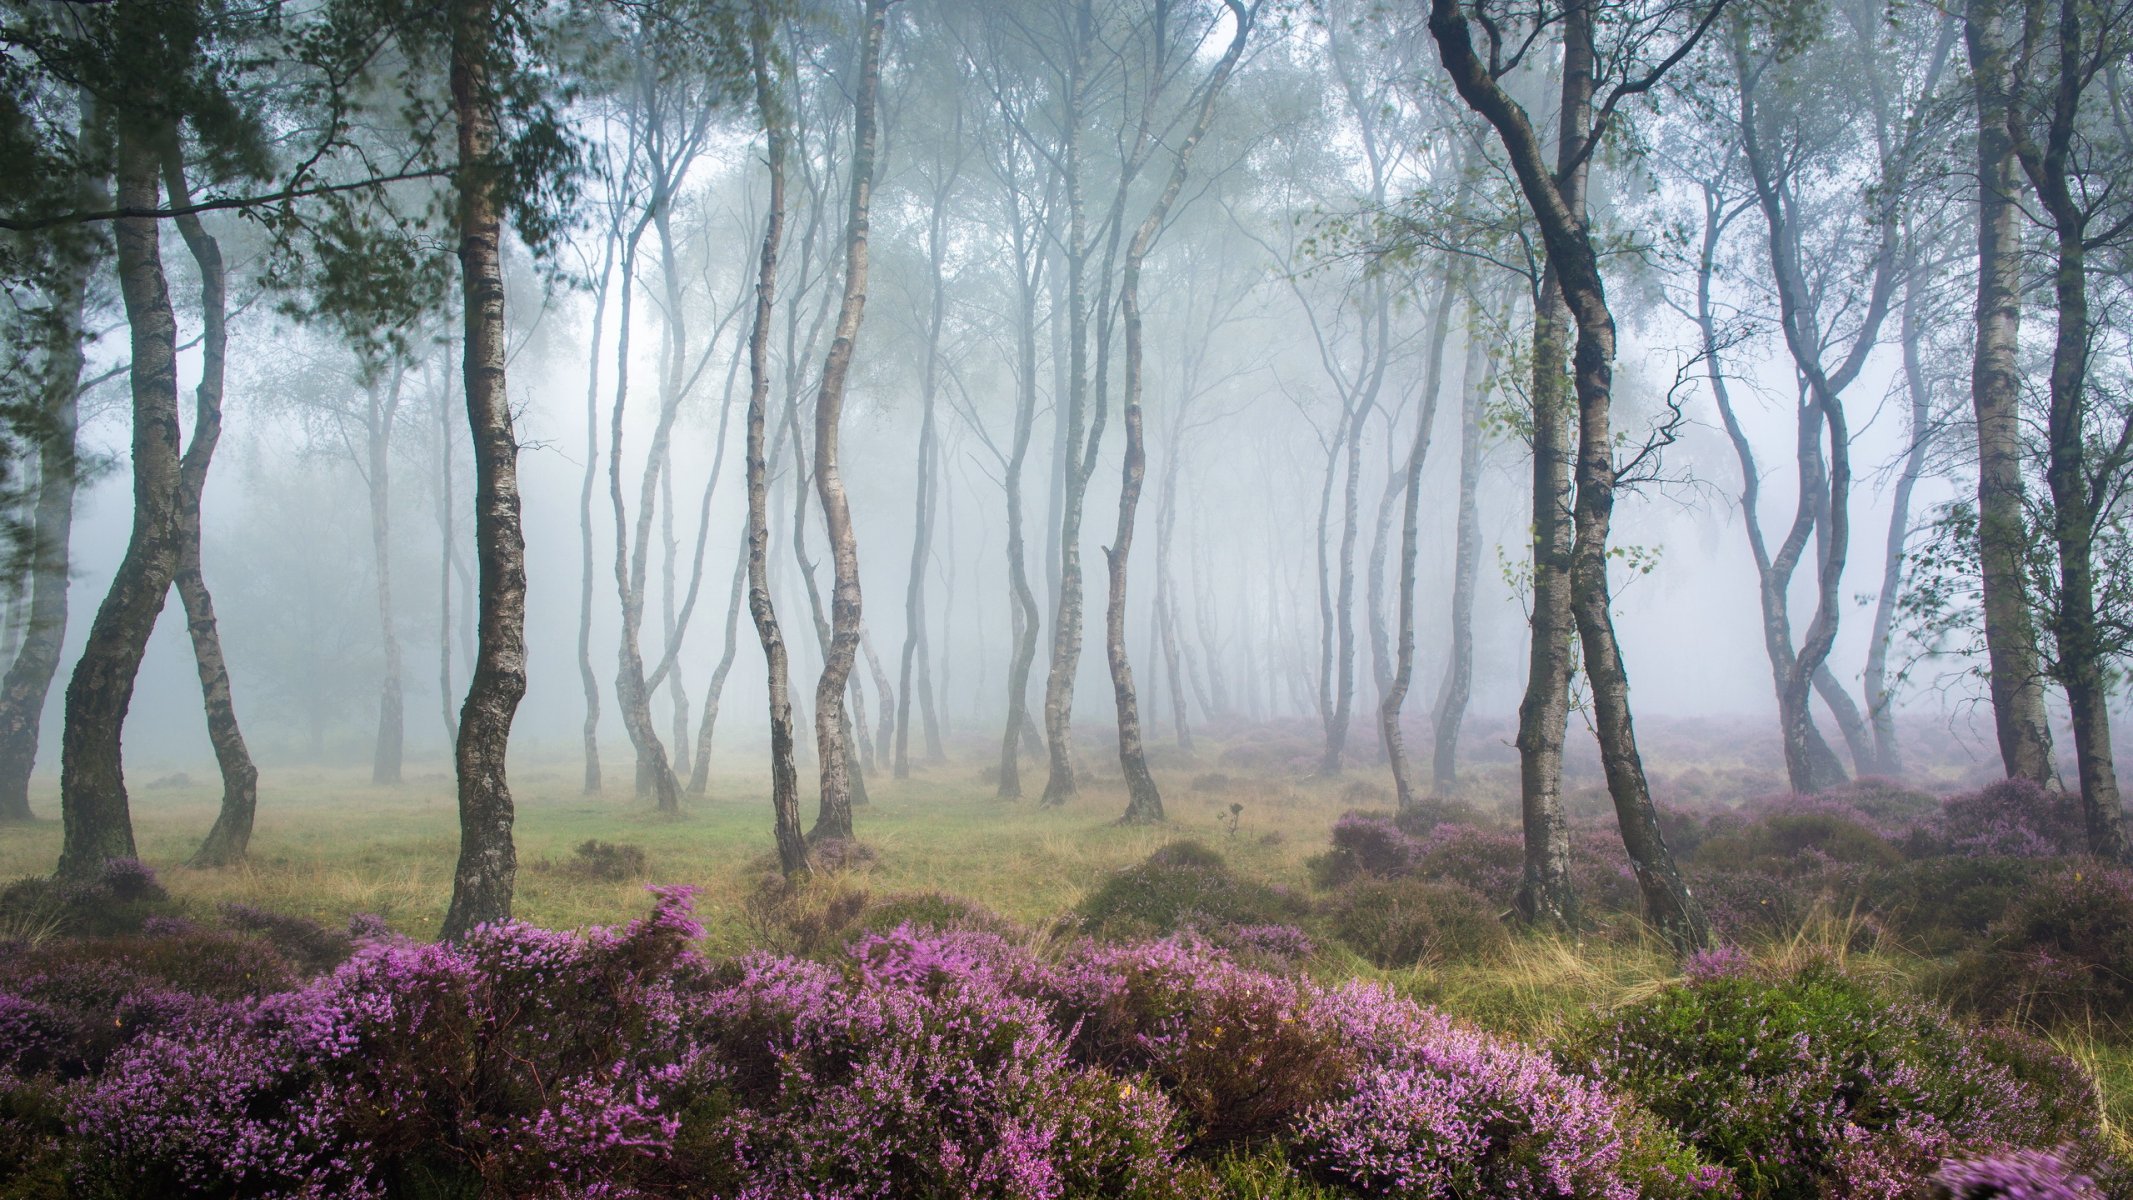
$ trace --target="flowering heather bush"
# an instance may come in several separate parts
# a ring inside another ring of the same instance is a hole
[[[1956,855],[2048,858],[2082,854],[2086,849],[2086,834],[2077,794],[2047,791],[2030,780],[2009,779],[1992,783],[1976,792],[1951,796],[1945,800],[1937,838]]]
[[[2093,1017],[2118,1018],[2133,1010],[2133,870],[2090,862],[2059,867],[2030,885],[1992,927],[1987,945],[1961,958],[1952,976],[1968,1002],[1989,1013],[2022,1015],[2046,1024],[2083,1020]]]
[[[861,943],[860,987],[829,967],[758,957],[744,960],[733,979],[704,998],[699,1021],[711,1036],[735,1103],[716,1135],[728,1139],[739,1200],[796,1196],[965,1197],[1157,1197],[1178,1194],[1176,1114],[1161,1092],[1139,1077],[1076,1069],[1043,1005],[1006,988],[1036,965],[985,935],[925,936],[905,931]]]
[[[1937,1196],[1952,1200],[2102,1200],[2103,1193],[2090,1178],[2080,1174],[2056,1151],[2026,1151],[1948,1162],[1933,1176]]]
[[[1311,1018],[1361,1064],[1333,1097],[1304,1113],[1297,1138],[1301,1159],[1319,1176],[1370,1196],[1506,1196],[1623,1199],[1724,1194],[1725,1173],[1707,1166],[1670,1135],[1613,1098],[1599,1083],[1566,1074],[1546,1053],[1467,1028],[1371,984],[1354,983],[1314,991]]]
[[[1297,980],[1244,968],[1211,946],[1196,941],[1170,940],[1123,946],[1086,945],[1069,954],[1043,986],[1057,1026],[1072,1031],[1068,1047],[1076,1060],[1126,1075],[1150,1075],[1177,1101],[1195,1146],[1204,1149],[1279,1135],[1307,1106],[1328,1095],[1351,1068],[1347,1052],[1324,1026],[1308,1019],[1309,989]]]
[[[1751,1200],[1802,1200],[1825,1196],[1896,1198],[1913,1194],[1938,1163],[1955,1152],[2051,1147],[2076,1136],[2067,1106],[2025,1082],[2002,1059],[2003,1042],[1972,1036],[1940,1009],[1891,1000],[1828,967],[1811,967],[1788,977],[1763,978],[1747,973],[1712,974],[1669,989],[1585,1029],[1576,1044],[1596,1074],[1674,1125],[1696,1148],[1733,1170],[1742,1193]]]
[[[369,943],[334,974],[300,990],[197,1014],[129,1046],[69,1106],[70,1133],[89,1153],[79,1163],[85,1177],[120,1195],[384,1196],[451,1179],[492,1194],[526,1195],[614,1178],[674,1135],[665,1095],[689,1081],[689,1062],[676,1052],[673,982],[689,972],[684,946],[701,931],[689,917],[685,890],[664,890],[651,916],[621,929],[566,935],[515,925],[482,928],[460,946]]]
[[[1394,877],[1410,874],[1421,851],[1420,840],[1399,827],[1391,816],[1378,812],[1348,811],[1337,818],[1331,833],[1332,849],[1312,860],[1311,868],[1320,887],[1334,888],[1361,876]]]
[[[1460,885],[1416,879],[1363,879],[1350,883],[1329,901],[1328,919],[1335,936],[1375,965],[1389,969],[1409,967],[1421,962],[1487,958],[1507,947],[1510,937],[1487,899]]]

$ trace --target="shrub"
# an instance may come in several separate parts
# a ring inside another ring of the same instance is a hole
[[[339,965],[353,952],[354,940],[350,934],[331,930],[316,922],[302,917],[276,913],[245,904],[227,903],[220,908],[223,922],[228,928],[256,935],[279,951],[299,970],[307,974],[321,973]]]
[[[1758,872],[1794,878],[1815,874],[1833,866],[1885,869],[1899,861],[1902,855],[1880,833],[1855,813],[1806,800],[1793,807],[1768,810],[1734,831],[1707,837],[1696,854],[1696,862],[1710,868]]]
[[[1315,880],[1321,887],[1335,888],[1361,876],[1394,877],[1410,873],[1420,852],[1420,843],[1397,826],[1393,819],[1381,813],[1351,811],[1343,813],[1336,821],[1331,832],[1332,847],[1329,852],[1312,860],[1311,867]]]
[[[1224,773],[1216,772],[1197,774],[1190,782],[1189,787],[1193,792],[1212,793],[1222,793],[1231,790],[1234,785],[1232,777]]]
[[[663,1101],[690,1077],[673,1046],[673,980],[686,973],[685,946],[702,931],[690,920],[685,890],[664,890],[651,916],[618,930],[555,934],[520,925],[482,927],[459,946],[370,943],[332,975],[301,991],[196,1014],[125,1048],[68,1106],[69,1133],[93,1152],[77,1164],[87,1181],[121,1195],[398,1195],[439,1184],[513,1195],[545,1193],[625,1175],[648,1151],[670,1142],[675,1124]]]
[[[727,1170],[745,1172],[739,1198],[811,1195],[902,1197],[1163,1196],[1175,1194],[1176,1116],[1160,1091],[1137,1077],[1074,1069],[1042,1006],[1006,990],[994,974],[972,964],[1012,953],[966,936],[939,941],[906,932],[862,944],[870,968],[857,988],[829,969],[758,957],[744,961],[731,981],[707,994],[698,1019],[727,1062],[731,1106],[711,1135],[726,1142]]]
[[[1086,929],[1111,937],[1162,935],[1195,928],[1211,933],[1227,926],[1276,924],[1293,921],[1307,912],[1308,905],[1284,890],[1235,875],[1216,852],[1189,840],[1165,846],[1141,863],[1113,874],[1078,905],[1077,912]]]
[[[2059,867],[2025,891],[1991,930],[1988,945],[1962,958],[1954,974],[1964,1000],[1989,1014],[2020,1014],[2046,1024],[2085,1021],[2093,1017],[2116,1020],[2133,1011],[2133,870],[2096,863]]]
[[[868,902],[853,925],[856,932],[879,934],[906,927],[929,931],[974,931],[1003,934],[1013,931],[1015,925],[1006,918],[974,902],[943,892],[924,891],[892,894]]]
[[[1243,968],[1210,946],[1175,940],[1120,947],[1088,946],[1070,955],[1047,985],[1055,1025],[1072,1031],[1069,1047],[1076,1060],[1126,1075],[1147,1074],[1175,1099],[1195,1148],[1203,1152],[1277,1136],[1308,1106],[1329,1094],[1351,1069],[1347,1051],[1323,1024],[1308,1019],[1309,988],[1301,982]]]
[[[2043,860],[2000,857],[1935,857],[1915,860],[1866,878],[1863,889],[1864,907],[1892,933],[1926,954],[1950,954],[1975,944],[2050,870]]]
[[[1408,878],[1391,880],[1363,879],[1351,883],[1331,900],[1327,915],[1336,937],[1374,964],[1387,969],[1412,966],[1422,961],[1439,962],[1493,957],[1508,944],[1508,935],[1489,902],[1461,885]]]
[[[1460,800],[1438,797],[1424,797],[1397,811],[1393,822],[1401,830],[1415,837],[1425,837],[1441,825],[1480,825],[1481,815],[1469,804]]]
[[[2026,858],[2049,858],[2080,854],[2086,850],[2086,834],[2078,795],[2062,792],[2049,792],[2030,780],[2012,779],[1993,782],[1976,792],[1955,795],[1945,799],[1937,836],[1954,854]]]
[[[1375,986],[1353,983],[1317,994],[1312,1017],[1363,1063],[1333,1096],[1304,1113],[1297,1137],[1299,1157],[1318,1177],[1369,1196],[1520,1196],[1618,1200],[1724,1193],[1725,1173],[1702,1162],[1672,1135],[1611,1097],[1598,1082],[1566,1074],[1543,1052],[1464,1027]]]
[[[0,929],[19,930],[34,934],[29,941],[47,937],[103,937],[138,933],[149,918],[174,916],[178,911],[150,868],[133,858],[107,861],[99,878],[88,883],[44,877],[21,878],[0,891]]]
[[[2059,1153],[2048,1150],[2026,1151],[1948,1162],[1934,1175],[1935,1195],[1950,1200],[2102,1200],[2103,1193],[2091,1179],[2078,1173]]]
[[[1520,834],[1472,826],[1440,825],[1421,842],[1412,873],[1418,877],[1439,882],[1458,884],[1497,903],[1508,903],[1523,877],[1524,849]]]
[[[1827,966],[1812,966],[1786,977],[1768,978],[1737,972],[1715,974],[1675,986],[1588,1027],[1575,1042],[1598,1076],[1648,1106],[1712,1159],[1732,1169],[1749,1200],[1805,1200],[1837,1187],[1844,1195],[1900,1194],[1873,1187],[1915,1185],[1950,1151],[2052,1147],[2083,1131],[2064,1126],[2064,1110],[1993,1058],[1997,1042],[1972,1037],[1942,1009],[1895,1001]]]
[[[611,882],[620,882],[642,878],[647,871],[647,855],[641,846],[625,843],[612,843],[590,838],[576,847],[571,858],[561,865],[564,872],[583,879]]]

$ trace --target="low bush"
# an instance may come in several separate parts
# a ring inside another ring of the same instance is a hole
[[[1212,935],[1227,927],[1291,923],[1308,912],[1308,903],[1286,890],[1239,876],[1230,869],[1220,855],[1197,842],[1181,841],[1162,847],[1143,862],[1112,874],[1076,907],[1077,916],[1088,931],[1113,938],[1158,936],[1184,930],[1199,930]]]
[[[1962,957],[1951,975],[1962,1000],[1987,1014],[2020,1016],[2048,1025],[2123,1022],[2133,1011],[2133,870],[2096,863],[2077,863],[2050,870],[2020,894],[1991,928],[1986,943]]]
[[[347,959],[354,950],[353,933],[333,930],[307,918],[274,912],[246,904],[226,903],[220,909],[222,923],[230,929],[254,935],[272,946],[299,971],[307,975],[327,972]]]
[[[2051,868],[2042,860],[1999,857],[1934,857],[1914,860],[1866,878],[1861,899],[1864,910],[1894,936],[1922,954],[1950,955],[1976,944]]]
[[[98,937],[140,933],[145,922],[157,917],[175,917],[179,911],[150,868],[133,858],[108,861],[97,880],[86,882],[45,877],[22,878],[0,890],[0,940],[40,941],[50,937]]]
[[[1394,879],[1360,879],[1346,886],[1326,903],[1326,918],[1334,936],[1373,964],[1388,969],[1409,967],[1420,963],[1487,959],[1501,952],[1510,940],[1494,905],[1464,886],[1413,878]]]
[[[2029,780],[2012,779],[1993,782],[1978,791],[1947,797],[1934,839],[1952,853],[1974,856],[2049,858],[2082,854],[2086,849],[2086,834],[2078,795],[2060,791],[2048,791]]]
[[[641,846],[625,843],[612,843],[590,838],[576,847],[570,859],[560,865],[565,873],[584,879],[608,882],[620,882],[643,878],[647,869],[647,855]]]
[[[1954,1153],[2049,1149],[2087,1134],[2095,1118],[2069,1125],[2070,1102],[2027,1083],[2006,1060],[2006,1043],[1973,1036],[1943,1009],[1897,1000],[1828,966],[1818,964],[1778,978],[1741,971],[1711,971],[1590,1024],[1572,1040],[1577,1054],[1594,1072],[1675,1126],[1699,1150],[1730,1169],[1748,1200],[1801,1200],[1830,1195],[1900,1195]],[[2023,1075],[2037,1074],[2026,1047],[2019,1057]],[[2065,1062],[2064,1078],[2079,1078],[2079,1072]]]

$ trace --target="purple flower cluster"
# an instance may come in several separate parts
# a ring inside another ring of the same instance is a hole
[[[2012,779],[1991,783],[1978,791],[1946,798],[1938,832],[1942,840],[1955,854],[2023,858],[2049,858],[2081,854],[2086,850],[2086,834],[2077,794],[2049,792],[2030,780]]]
[[[2090,1178],[2077,1172],[2057,1150],[2024,1151],[1946,1162],[1932,1179],[1947,1200],[2102,1200],[2103,1193]]]

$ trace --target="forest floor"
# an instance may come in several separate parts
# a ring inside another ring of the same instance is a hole
[[[855,815],[870,861],[821,876],[816,889],[882,898],[941,892],[976,904],[1040,938],[1074,921],[1076,907],[1108,879],[1170,843],[1191,838],[1215,850],[1238,876],[1303,893],[1311,890],[1310,860],[1327,852],[1331,830],[1343,813],[1392,808],[1387,768],[1366,761],[1331,779],[1309,772],[1307,735],[1287,729],[1214,741],[1203,736],[1196,755],[1151,746],[1169,820],[1162,826],[1119,826],[1126,795],[1113,763],[1095,764],[1076,799],[1058,810],[996,798],[987,746],[963,745],[946,763],[913,763],[909,779],[869,772],[870,804]],[[132,810],[140,856],[179,903],[204,912],[235,902],[338,926],[366,913],[415,938],[434,937],[449,901],[459,831],[448,761],[409,761],[400,786],[372,785],[367,768],[267,766],[248,863],[233,869],[195,869],[183,865],[214,818],[221,791],[211,770],[152,778],[133,787]],[[709,953],[732,954],[763,946],[767,932],[755,901],[776,883],[765,775],[714,771],[708,797],[667,816],[629,794],[629,758],[611,753],[604,792],[587,796],[576,761],[522,762],[512,768],[519,870],[514,916],[547,929],[619,924],[642,913],[647,885],[693,885]],[[1673,959],[1614,915],[1615,928],[1585,939],[1521,938],[1490,961],[1434,961],[1386,971],[1336,945],[1321,952],[1314,974],[1381,978],[1405,993],[1509,1034],[1544,1038],[1566,1015],[1632,998],[1679,976]],[[1672,761],[1655,761],[1651,779],[1660,801],[1725,806],[1783,792],[1779,763],[1741,750],[1761,743],[1715,723],[1687,722],[1647,735]],[[1764,957],[1836,953],[1862,969],[1909,983],[1922,962],[1901,950],[1862,949],[1849,915],[1819,910],[1791,936],[1760,947]],[[1458,797],[1499,830],[1517,828],[1517,763],[1505,731],[1485,731]],[[0,881],[50,872],[62,834],[50,783],[35,799],[42,820],[0,836]],[[1564,782],[1571,812],[1605,821],[1608,801],[1597,763],[1571,757]],[[579,868],[577,848],[593,840],[642,850],[643,868],[606,879]],[[2099,1040],[2068,1047],[2124,1081],[2123,1108],[2133,1128],[2133,1038],[2123,1054]],[[1945,757],[1917,783],[1939,789],[1975,783],[1974,771]],[[1043,763],[1024,760],[1026,795],[1042,792]],[[761,757],[727,749],[725,761]]]

